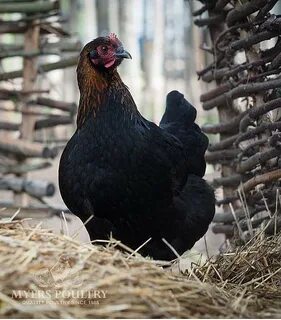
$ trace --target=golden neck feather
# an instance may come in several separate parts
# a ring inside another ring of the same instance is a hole
[[[137,108],[133,99],[128,89],[122,81],[116,69],[110,71],[104,72],[94,69],[87,57],[81,57],[77,68],[77,72],[78,84],[80,91],[80,99],[78,112],[77,119],[77,128],[81,127],[90,112],[95,117],[97,113],[102,105],[106,96],[111,93],[120,93],[125,106],[130,107],[128,108],[131,113],[138,113]]]

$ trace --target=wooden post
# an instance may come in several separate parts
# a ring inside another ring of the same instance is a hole
[[[233,119],[233,118],[237,116],[238,112],[234,109],[232,104],[227,107],[224,105],[218,106],[218,110],[219,122],[222,123],[226,123]],[[219,35],[224,31],[226,27],[223,20],[222,20],[220,24],[211,25],[210,28],[210,32],[212,40],[213,45],[215,44]],[[222,165],[221,168],[221,175],[222,177],[226,177],[231,176],[235,174],[235,169],[233,166],[229,165]],[[223,187],[223,192],[224,198],[225,198],[233,196],[235,189],[232,187]],[[221,133],[220,136],[220,141],[222,141],[232,136],[232,134],[230,133]],[[225,211],[229,211],[229,207],[228,204],[224,206]],[[211,11],[209,11],[209,15],[211,18],[214,13]],[[221,81],[215,81],[218,86],[220,85]],[[236,203],[233,203],[233,205],[236,209]]]
[[[22,88],[23,92],[29,92],[35,89],[35,84],[38,71],[38,57],[24,57],[23,64],[23,81]],[[36,20],[32,20],[24,36],[24,51],[35,51],[39,49],[39,44],[40,28],[39,24],[36,24]],[[33,134],[36,117],[33,115],[22,113],[21,134],[21,139],[32,141],[33,139]],[[29,201],[27,194],[15,194],[15,205],[22,206],[27,206]],[[27,101],[30,99],[30,95],[24,95],[22,101],[23,104],[22,107],[23,112],[28,111],[29,106]],[[26,173],[23,177],[27,177]]]

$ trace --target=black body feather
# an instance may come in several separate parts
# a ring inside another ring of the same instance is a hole
[[[181,254],[192,247],[196,241],[204,235],[214,215],[215,200],[213,191],[202,178],[205,171],[204,154],[208,144],[208,140],[195,123],[196,111],[179,92],[173,92],[168,95],[166,111],[159,126],[144,119],[137,110],[127,88],[121,83],[121,88],[109,87],[104,95],[102,104],[99,109],[88,113],[84,122],[76,131],[68,143],[61,158],[59,170],[59,184],[62,197],[70,210],[84,221],[93,213],[94,219],[86,225],[91,239],[107,239],[111,234],[134,250],[152,236],[151,240],[140,252],[158,259],[172,259],[176,257],[161,239],[164,238]]]

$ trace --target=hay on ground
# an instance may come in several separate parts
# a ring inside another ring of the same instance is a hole
[[[139,318],[158,317],[162,318],[217,317],[278,317],[281,313],[279,288],[281,279],[280,274],[280,236],[270,239],[261,239],[257,245],[253,243],[240,251],[225,254],[207,262],[202,266],[197,266],[188,274],[174,275],[169,268],[163,268],[160,263],[142,257],[126,248],[116,241],[112,241],[105,246],[82,244],[69,236],[53,234],[50,230],[42,230],[39,226],[31,228],[21,221],[0,222],[0,317],[57,318],[91,318],[95,317],[110,318]]]

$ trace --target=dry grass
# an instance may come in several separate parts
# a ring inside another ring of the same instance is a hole
[[[234,304],[238,306],[243,301],[243,307],[248,316],[274,318],[281,318],[281,235],[280,233],[271,237],[265,237],[262,231],[246,244],[237,248],[233,251],[226,252],[208,261],[202,266],[196,269],[195,272],[199,279],[205,283],[212,284],[223,289],[237,298]]]
[[[173,274],[170,268],[162,268],[160,263],[142,257],[125,248],[118,242],[112,241],[104,247],[93,245],[84,245],[67,236],[56,235],[47,230],[41,230],[39,225],[35,228],[28,227],[25,222],[10,221],[0,223],[0,317],[65,318],[86,318],[90,317],[115,318],[139,318],[158,317],[162,318],[217,317],[229,318],[234,317],[279,317],[281,311],[279,287],[281,282],[280,267],[281,240],[279,235],[269,239],[257,238],[246,246],[234,252],[227,253],[207,262],[201,267],[196,266],[190,273],[179,275]],[[82,292],[85,296],[91,293],[92,297],[81,296]],[[20,289],[22,296],[18,297]],[[29,296],[24,298],[24,292]]]

